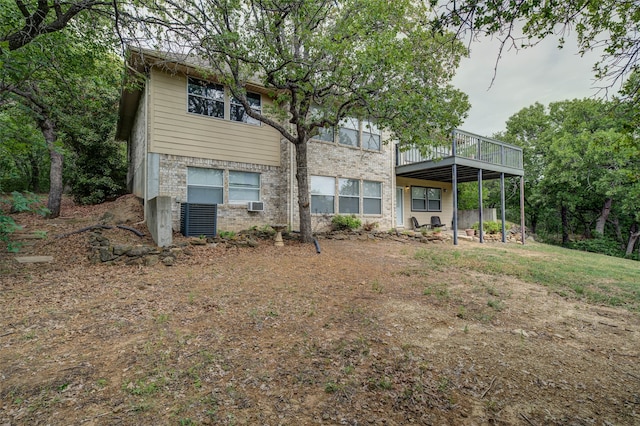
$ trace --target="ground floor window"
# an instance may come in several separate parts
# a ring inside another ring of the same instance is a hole
[[[258,173],[237,171],[229,171],[229,203],[237,202],[260,201],[260,174]]]
[[[363,181],[363,214],[371,214],[378,215],[382,214],[382,182]]]
[[[339,214],[357,214],[361,211],[359,209],[360,201],[360,181],[353,179],[339,179]]]
[[[311,212],[315,214],[333,214],[337,211],[340,214],[360,214],[361,212],[366,215],[382,215],[382,182],[345,178],[338,178],[322,176],[311,176]]]
[[[335,178],[331,177],[317,176],[311,176],[311,212],[319,214],[333,214],[335,211],[334,203],[335,197]]]
[[[225,198],[231,203],[241,203],[261,200],[261,173],[238,171],[228,171],[228,184],[225,185],[225,170],[209,168],[193,167],[187,167],[187,202],[197,204],[224,204]],[[225,189],[227,193],[225,197]]]
[[[441,211],[442,196],[440,188],[435,188],[412,186],[411,189],[411,207],[412,211]]]
[[[223,171],[218,169],[196,168],[188,168],[187,173],[187,202],[197,204],[223,204]]]

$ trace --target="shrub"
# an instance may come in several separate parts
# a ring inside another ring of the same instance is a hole
[[[611,256],[624,257],[624,251],[620,248],[620,243],[613,239],[599,236],[601,237],[573,242],[569,244],[570,248],[577,250],[603,254]]]
[[[46,216],[49,212],[49,210],[41,205],[41,201],[37,195],[28,191],[23,193],[16,191],[12,192],[11,211],[13,213],[29,212],[33,212],[38,214],[42,216]]]
[[[501,227],[502,227],[500,222],[490,221],[484,221],[483,224],[483,231],[488,234],[496,234],[501,232]],[[479,222],[477,222],[471,227],[478,232],[479,228]]]
[[[353,215],[345,216],[347,215],[335,215],[332,219],[332,224],[335,230],[343,230],[358,229],[361,225],[361,220]]]
[[[20,228],[14,221],[11,217],[7,216],[0,212],[0,242],[5,243],[7,247],[7,251],[12,252],[17,252],[20,246],[10,241],[10,235],[14,232]]]

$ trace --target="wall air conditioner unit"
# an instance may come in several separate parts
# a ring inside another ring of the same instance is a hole
[[[251,201],[253,202],[248,202],[247,208],[249,212],[263,212],[264,210],[264,202],[260,201]]]

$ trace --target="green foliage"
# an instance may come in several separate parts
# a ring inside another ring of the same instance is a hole
[[[361,224],[361,220],[354,215],[334,215],[331,221],[333,228],[337,230],[354,230],[360,228]]]
[[[568,245],[572,237],[582,234],[585,239],[589,240],[606,203],[611,202],[609,223],[616,221],[622,235],[627,235],[634,223],[640,221],[640,177],[636,172],[640,167],[640,145],[635,136],[626,130],[630,117],[634,117],[640,107],[619,101],[607,102],[590,99],[554,102],[547,107],[537,104],[522,110],[508,120],[504,140],[522,146],[524,150],[526,221],[530,229],[546,241],[561,242]],[[606,238],[618,239],[618,229],[608,225],[601,231]],[[507,198],[507,203],[513,210],[518,202],[516,197]],[[602,242],[594,243],[578,243],[594,248]],[[618,240],[618,244],[625,244],[623,240]]]
[[[496,234],[501,232],[502,230],[502,226],[501,222],[489,221],[484,221],[483,224],[483,231],[488,234]],[[479,230],[479,222],[477,222],[472,225],[473,229],[477,231]]]
[[[16,213],[27,212],[33,212],[41,216],[46,216],[49,212],[48,208],[42,206],[42,201],[36,194],[29,192],[22,193],[15,191],[12,192],[11,207],[11,211]]]
[[[608,237],[599,236],[595,238],[580,240],[579,241],[571,242],[568,247],[573,249],[619,257],[625,257],[625,252],[621,247],[619,242],[612,238]]]
[[[223,239],[235,239],[237,235],[237,233],[233,231],[219,231],[218,234],[219,237]]]
[[[45,142],[41,132],[36,127],[32,118],[27,111],[18,104],[0,106],[0,191],[8,192],[13,191],[27,191],[40,192],[46,189],[48,182],[46,173],[48,172],[48,159]]]
[[[49,204],[52,218],[58,216],[63,187],[63,173],[67,174],[65,183],[80,195],[76,198],[93,197],[90,201],[96,201],[120,192],[123,185],[122,171],[124,162],[119,152],[114,158],[113,148],[105,149],[105,144],[112,140],[116,120],[122,67],[122,61],[110,51],[114,43],[110,20],[95,19],[90,25],[79,21],[64,29],[47,34],[15,50],[0,50],[0,112],[10,111],[9,128],[0,132],[0,136],[8,138],[7,150],[15,159],[8,163],[12,171],[8,178],[24,178],[24,183],[14,188],[39,190],[41,182],[49,158],[53,164],[49,169]],[[8,19],[7,33],[13,31],[12,25],[24,18],[18,8],[8,7],[5,15]],[[62,170],[63,160],[71,160],[72,169]]]
[[[633,311],[640,311],[640,269],[635,261],[568,249],[546,244],[533,243],[524,245],[512,245],[508,249],[488,246],[479,247],[472,250],[446,250],[441,247],[423,247],[415,253],[414,258],[422,263],[421,270],[432,270],[434,258],[448,265],[446,271],[462,270],[497,276],[510,276],[522,281],[546,286],[550,291],[560,294],[571,295],[591,303],[621,306]],[[438,294],[434,287],[424,291],[425,295]],[[491,300],[500,300],[500,295],[490,291]]]
[[[10,235],[20,228],[11,217],[4,214],[0,211],[0,242],[4,243],[7,247],[7,251],[12,252],[17,252],[19,249],[19,245],[10,241]]]

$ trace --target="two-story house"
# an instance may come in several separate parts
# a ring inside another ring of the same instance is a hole
[[[131,51],[127,66],[145,75],[144,81],[135,87],[125,89],[121,99],[117,138],[128,142],[128,189],[145,202],[145,218],[156,243],[161,246],[171,245],[172,233],[192,227],[197,233],[210,234],[212,222],[216,230],[236,231],[255,226],[285,224],[296,230],[299,222],[293,145],[272,128],[249,117],[223,84],[200,75],[197,68],[184,61],[169,60],[153,52]],[[376,222],[380,229],[411,227],[410,217],[427,224],[435,214],[444,223],[451,226],[455,215],[455,178],[442,173],[443,161],[434,162],[415,151],[400,153],[374,122],[347,117],[336,129],[323,129],[308,145],[312,221],[315,229],[326,228],[333,214],[353,214],[365,222]],[[259,84],[246,86],[252,109],[263,110],[272,104],[267,92]],[[430,168],[441,172],[431,175],[423,173]],[[509,175],[519,175],[516,167],[507,171]],[[191,206],[213,206],[196,211]]]

